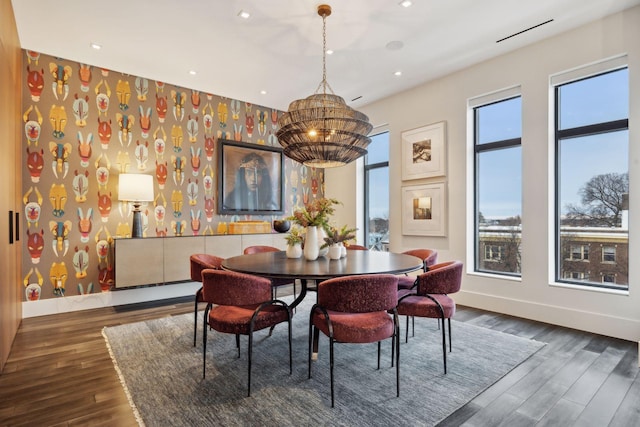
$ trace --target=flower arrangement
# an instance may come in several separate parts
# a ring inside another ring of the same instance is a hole
[[[334,214],[335,210],[334,206],[341,203],[337,200],[332,198],[319,198],[306,205],[301,209],[294,211],[293,215],[287,218],[300,226],[305,227],[315,226],[326,227],[330,216]]]
[[[289,233],[284,237],[286,241],[289,246],[293,246],[297,244],[301,244],[302,243],[304,238],[303,235],[303,230],[299,227],[294,226],[290,229]]]
[[[331,246],[335,244],[342,243],[350,240],[354,240],[356,236],[354,235],[358,228],[347,228],[347,225],[345,225],[339,230],[335,227],[325,227],[325,231],[327,236],[323,238],[325,243],[321,246],[323,248]]]

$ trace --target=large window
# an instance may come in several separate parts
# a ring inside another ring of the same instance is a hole
[[[521,97],[517,96],[495,102],[474,107],[475,187],[475,271],[519,276],[521,271],[521,221],[522,203],[521,199],[522,177],[521,152]]]
[[[368,147],[368,153],[365,157],[365,223],[365,241],[371,250],[386,250],[388,246],[389,234],[389,133],[385,132],[372,136],[372,141]]]
[[[555,84],[556,212],[555,236],[556,242],[556,281],[599,287],[622,289],[628,289],[628,194],[629,190],[628,167],[629,160],[628,121],[628,69],[620,68],[596,73],[585,71],[584,78],[573,76]],[[576,270],[588,272],[588,274],[575,275]]]

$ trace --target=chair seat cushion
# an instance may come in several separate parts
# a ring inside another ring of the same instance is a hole
[[[425,296],[413,295],[400,300],[397,309],[399,315],[403,315],[423,317],[440,318],[441,314],[440,310],[437,304],[429,298]],[[430,296],[437,300],[443,308],[445,318],[451,318],[455,313],[456,306],[454,300],[448,296],[443,294],[430,294]]]
[[[211,328],[219,332],[226,333],[248,335],[251,318],[258,305],[244,306],[228,306],[220,305],[213,307],[209,313],[208,323]],[[254,324],[254,331],[260,330],[282,322],[287,321],[287,310],[283,306],[271,305],[264,307],[256,318]]]
[[[415,276],[398,276],[398,289],[409,289],[413,287],[417,279]]]
[[[333,326],[334,339],[339,342],[358,343],[370,343],[379,341],[393,336],[394,330],[393,318],[385,312],[357,313],[346,313],[328,310],[328,314]],[[313,318],[313,324],[327,336],[329,336],[329,332],[325,316],[317,309]]]

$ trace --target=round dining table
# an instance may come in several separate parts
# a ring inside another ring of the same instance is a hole
[[[386,252],[362,250],[347,250],[347,256],[336,260],[331,260],[325,256],[313,261],[307,261],[304,257],[298,258],[287,258],[285,251],[273,252],[266,252],[232,257],[225,259],[222,263],[222,269],[270,278],[287,278],[292,280],[301,279],[301,292],[290,305],[293,309],[305,298],[309,281],[320,281],[332,278],[353,275],[376,274],[402,274],[422,269],[423,261],[419,258],[410,255]]]

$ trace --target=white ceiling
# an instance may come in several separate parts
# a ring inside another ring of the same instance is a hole
[[[318,0],[12,0],[22,48],[257,104],[285,110],[290,101],[313,94],[322,78],[322,20],[316,13]],[[336,53],[327,57],[327,79],[333,90],[355,108],[471,65],[639,4],[640,0],[413,0],[413,7],[401,7],[398,0],[338,0],[330,4],[334,12],[327,19],[327,47]],[[499,43],[495,41],[550,20],[554,21]],[[389,42],[402,42],[403,48],[395,50],[386,47]],[[246,21],[238,16],[240,9],[252,14]],[[99,43],[103,49],[96,51],[90,47],[91,42]],[[403,76],[393,76],[398,69]]]

